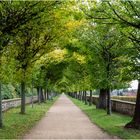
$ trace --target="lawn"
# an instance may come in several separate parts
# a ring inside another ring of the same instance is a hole
[[[70,97],[73,102],[80,108],[81,108],[82,111],[86,113],[92,122],[96,124],[105,131],[112,135],[117,136],[124,139],[140,139],[140,132],[139,130],[127,129],[124,128],[124,125],[132,119],[131,117],[123,115],[116,113],[114,113],[110,116],[106,115],[106,111],[101,109],[96,109],[95,105],[89,106],[84,104],[83,102],[76,99]]]
[[[20,107],[11,109],[4,113],[3,117],[4,121],[4,125],[3,129],[0,129],[0,139],[11,139],[22,138],[22,136],[26,133],[40,120],[53,104],[56,100],[59,97],[55,97],[53,101],[47,101],[46,103],[42,103],[39,105],[38,103],[34,104],[34,106],[32,109],[31,105],[27,105],[26,108],[26,114],[24,115],[19,114],[20,110]]]

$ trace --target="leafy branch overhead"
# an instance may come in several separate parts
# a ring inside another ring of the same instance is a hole
[[[104,98],[106,104],[106,96],[107,98],[107,113],[111,115],[110,91],[113,90],[127,87],[132,80],[136,80],[140,81],[140,7],[139,9],[140,1],[126,1],[122,0],[114,1],[100,1],[102,0],[95,1],[91,0],[81,1],[74,1],[0,1],[0,67],[1,71],[0,76],[0,85],[12,87],[18,92],[17,95],[19,95],[19,88],[21,88],[21,93],[20,93],[22,102],[21,109],[21,113],[25,114],[25,103],[26,89],[37,89],[39,104],[43,97],[43,93],[60,92],[79,92],[84,91],[100,90],[100,95],[106,94]],[[134,125],[134,129],[140,126],[140,115],[138,110],[140,99],[139,88],[138,90],[135,115],[129,126]],[[2,126],[2,113],[0,113],[0,126]]]

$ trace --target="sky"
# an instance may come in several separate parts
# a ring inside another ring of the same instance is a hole
[[[138,82],[139,81],[135,80],[131,82],[131,88],[133,89],[137,89],[138,87]]]

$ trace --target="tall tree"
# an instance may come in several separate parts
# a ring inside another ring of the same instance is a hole
[[[85,10],[84,11],[89,19],[91,19],[98,24],[110,25],[110,24],[118,27],[123,34],[125,36],[130,39],[130,41],[134,44],[132,48],[131,46],[131,51],[129,52],[126,47],[125,51],[128,53],[129,59],[132,62],[134,62],[133,67],[130,72],[127,76],[131,75],[131,78],[128,80],[133,80],[137,78],[139,82],[140,72],[139,74],[140,69],[139,65],[140,51],[139,47],[140,45],[140,40],[139,36],[140,30],[140,23],[139,25],[140,20],[139,15],[140,11],[139,4],[140,6],[140,1],[123,1],[119,0],[121,1],[113,1],[115,2],[109,1],[94,2],[90,1],[89,3],[90,7]],[[131,122],[126,125],[126,127],[137,128],[139,129],[140,127],[140,119],[139,121],[140,116],[139,109],[138,111],[140,99],[139,93],[140,94],[139,86],[138,85],[137,99],[135,111],[134,116]],[[133,77],[132,75],[131,73],[133,73]]]
[[[43,11],[44,11],[45,6],[38,6],[43,2],[29,2],[19,1],[21,2],[13,1],[1,1],[0,4],[0,39],[0,68],[1,66],[1,57],[3,52],[3,48],[8,45],[9,41],[18,33],[18,29],[23,25],[24,25],[31,20],[35,20],[35,19],[40,17],[40,13]],[[1,120],[0,125],[1,128],[2,126],[2,119],[0,119]],[[0,78],[0,85],[2,82],[2,78]],[[2,106],[0,103],[0,111],[1,109],[2,111]],[[0,117],[2,116],[1,111],[0,112]],[[1,90],[0,92],[1,94]]]

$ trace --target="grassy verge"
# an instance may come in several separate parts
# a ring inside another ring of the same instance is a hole
[[[117,136],[121,138],[128,139],[140,139],[140,131],[138,130],[126,129],[125,130],[124,125],[131,120],[131,117],[130,117],[116,113],[114,113],[110,116],[106,115],[106,111],[105,110],[97,109],[96,109],[95,105],[91,106],[86,105],[82,102],[76,99],[70,97],[73,102],[86,113],[92,122],[96,124],[105,131],[112,135]]]
[[[40,105],[36,103],[33,108],[29,105],[26,106],[26,114],[24,115],[19,114],[20,108],[15,108],[11,109],[4,113],[3,120],[4,118],[4,125],[3,129],[0,129],[0,139],[13,139],[20,138],[33,127],[36,123],[36,122],[40,120],[53,104],[56,100],[59,97],[55,97],[53,101],[48,101],[45,103],[41,103]]]

